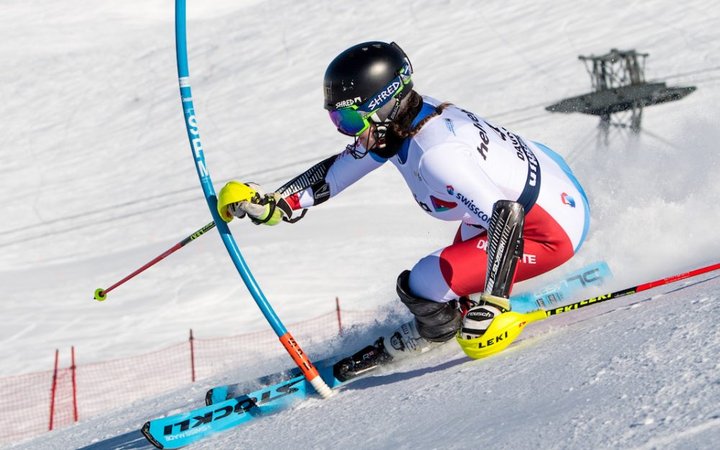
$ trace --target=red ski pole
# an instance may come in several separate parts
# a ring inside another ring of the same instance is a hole
[[[717,270],[720,270],[720,263],[715,263],[710,265],[683,273],[652,281],[644,283],[617,291],[605,294],[570,304],[545,311],[547,316],[555,315],[559,314],[594,304],[637,293],[668,284],[697,276]]]
[[[100,288],[96,289],[94,295],[94,299],[98,301],[105,301],[108,293],[112,290],[126,282],[155,264],[181,248],[204,234],[208,231],[215,227],[215,223],[211,222],[206,225],[185,238],[167,250],[127,276],[106,289]]]

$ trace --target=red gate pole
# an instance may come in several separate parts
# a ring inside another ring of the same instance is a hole
[[[55,402],[55,398],[57,382],[58,366],[59,354],[59,350],[56,348],[55,357],[53,375],[51,387],[50,409],[49,426],[49,431],[53,431],[53,423]]]
[[[194,382],[196,381],[195,360],[194,353],[194,338],[192,329],[190,329],[189,338],[190,351],[191,369],[191,381]]]
[[[77,392],[76,371],[75,350],[74,346],[71,346],[71,367],[72,381],[73,403],[73,412],[74,422],[78,422]]]
[[[341,316],[341,312],[339,300],[339,297],[336,296],[336,307],[337,319],[338,323],[339,335],[343,335],[343,330]]]

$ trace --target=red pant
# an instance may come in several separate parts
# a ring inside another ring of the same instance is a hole
[[[441,302],[449,301],[465,295],[482,292],[484,288],[487,266],[487,234],[485,230],[477,229],[477,234],[473,235],[473,228],[463,224],[458,231],[453,244],[422,259],[413,267],[410,277],[410,288],[413,294],[420,297]],[[556,221],[538,205],[535,205],[525,219],[524,234],[524,254],[522,260],[518,263],[515,281],[522,281],[547,272],[569,260],[574,254],[572,243],[566,233]]]

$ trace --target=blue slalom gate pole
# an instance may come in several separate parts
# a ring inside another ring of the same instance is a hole
[[[216,207],[217,199],[208,168],[206,164],[203,147],[200,138],[197,120],[194,108],[190,83],[187,47],[186,16],[186,0],[175,0],[176,51],[179,85],[185,124],[197,172],[209,209],[225,246],[237,270],[259,308],[285,348],[308,380],[323,398],[329,397],[333,392],[322,379],[319,375],[317,370],[285,327],[275,312],[256,281],[247,265],[227,224],[220,217]]]

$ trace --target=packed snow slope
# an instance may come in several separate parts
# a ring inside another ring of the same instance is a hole
[[[398,363],[353,383],[330,400],[313,399],[244,427],[219,434],[190,447],[200,449],[287,449],[304,447],[328,449],[347,448],[370,449],[458,449],[481,448],[506,449],[715,449],[720,435],[720,364],[717,357],[720,346],[720,334],[716,326],[720,311],[720,279],[716,273],[710,281],[678,284],[643,295],[639,295],[529,325],[521,341],[502,354],[482,360],[469,360],[453,342],[416,359]],[[62,430],[17,447],[25,449],[154,449],[138,432],[145,420],[202,405],[206,386],[200,383],[157,398],[135,403],[133,407]],[[349,341],[361,339],[356,335],[342,346],[347,350],[353,347]],[[673,293],[658,297],[658,292],[679,289]]]
[[[605,259],[616,274],[612,290],[718,261],[720,250],[718,119],[720,112],[719,8],[700,1],[521,2],[485,1],[382,2],[188,1],[191,82],[207,161],[217,189],[228,179],[255,181],[273,188],[347,144],[322,109],[321,79],[327,64],[342,49],[364,40],[396,40],[413,59],[417,91],[459,105],[551,147],[566,157],[591,198],[592,222],[587,242],[574,259],[548,276],[515,287],[518,292],[594,260]],[[0,55],[5,63],[0,75],[6,148],[0,190],[0,315],[0,376],[51,368],[53,349],[76,345],[79,365],[144,352],[184,340],[189,327],[201,338],[236,334],[268,328],[213,231],[109,295],[103,304],[91,300],[95,288],[107,287],[211,220],[199,188],[183,124],[176,77],[172,2],[164,1],[6,0],[0,8]],[[557,321],[537,326],[538,337],[496,358],[469,364],[452,344],[425,359],[360,382],[334,401],[315,403],[214,441],[206,447],[276,447],[310,446],[427,447],[507,446],[550,447],[704,447],[718,437],[719,394],[717,280],[551,332]],[[452,240],[456,224],[434,222],[419,209],[400,178],[388,164],[292,226],[258,227],[239,221],[231,225],[242,251],[278,315],[289,324],[333,309],[336,295],[346,308],[398,312],[394,283],[397,273]],[[648,51],[646,78],[699,89],[682,101],[646,108],[641,136],[634,141],[614,129],[609,148],[595,148],[596,117],[547,114],[543,106],[590,90],[589,78],[576,55],[605,54],[611,48]],[[34,442],[30,447],[71,448],[123,434],[149,418],[194,405],[201,399],[204,385],[141,403],[114,419],[103,418]],[[353,350],[378,331],[370,328],[345,342],[329,343],[330,348]],[[279,368],[259,361],[255,371]]]

